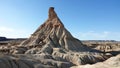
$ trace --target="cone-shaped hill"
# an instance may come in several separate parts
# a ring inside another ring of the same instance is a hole
[[[56,13],[57,12],[55,12],[53,7],[52,6],[49,10],[49,16],[47,20],[32,34],[30,38],[29,38],[20,45],[24,46],[39,47],[43,48],[42,47],[46,46],[54,48],[61,48],[67,51],[78,51],[76,52],[83,51],[90,51],[91,49],[82,44],[79,40],[74,38],[70,33],[70,32],[66,30],[66,29],[58,17]]]

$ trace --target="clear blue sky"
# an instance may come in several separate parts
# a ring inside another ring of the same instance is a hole
[[[65,26],[71,33],[74,37],[76,37],[81,40],[93,40],[97,39],[102,40],[120,40],[120,0],[0,0],[0,36],[5,36],[11,38],[15,38],[20,37],[18,38],[28,37],[48,18],[48,8],[52,6],[55,7],[55,10],[61,20]]]

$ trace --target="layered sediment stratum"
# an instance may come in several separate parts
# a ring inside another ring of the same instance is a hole
[[[75,65],[91,64],[102,61],[106,60],[109,56],[107,56],[101,52],[97,50],[93,49],[90,48],[82,44],[81,41],[73,37],[70,33],[64,26],[63,24],[58,17],[53,7],[50,7],[49,12],[48,18],[31,36],[31,37],[24,41],[19,45],[13,46],[9,46],[8,50],[3,50],[3,52],[6,51],[4,52],[11,55],[7,56],[9,55],[1,56],[0,60],[0,65],[2,65],[2,68],[37,68],[42,68],[40,67],[47,68],[68,68]]]

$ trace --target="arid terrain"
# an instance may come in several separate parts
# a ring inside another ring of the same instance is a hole
[[[65,27],[55,12],[53,7],[50,7],[48,13],[48,19],[28,38],[23,38],[25,39],[20,38],[16,39],[8,39],[4,37],[0,37],[0,67],[3,68],[119,68],[120,66],[120,42],[118,41],[110,40],[104,41],[106,40],[98,40],[89,41],[91,40],[81,41],[73,37],[71,34]]]
[[[87,46],[91,48],[99,50],[103,52],[104,53],[108,53],[114,56],[120,53],[120,42],[119,41],[111,40],[81,40],[82,43]],[[3,47],[8,46],[10,46],[21,45],[19,44],[28,38],[23,38],[11,39],[4,37],[0,37],[0,46],[5,46]],[[4,39],[3,40],[3,38],[4,38]],[[2,50],[2,49],[1,48],[1,50]]]

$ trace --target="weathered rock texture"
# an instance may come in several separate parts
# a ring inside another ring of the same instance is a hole
[[[86,65],[74,66],[70,68],[120,68],[120,54],[114,57],[112,57],[107,60],[103,62],[101,62],[94,64],[91,65],[89,64]]]
[[[105,53],[109,53],[113,55],[115,55],[120,54],[120,42],[116,41],[112,41],[114,42],[110,41],[97,42],[99,41],[96,42],[96,41],[89,42],[91,41],[87,42],[89,41],[84,41],[83,44],[84,44],[91,48],[99,50]]]

